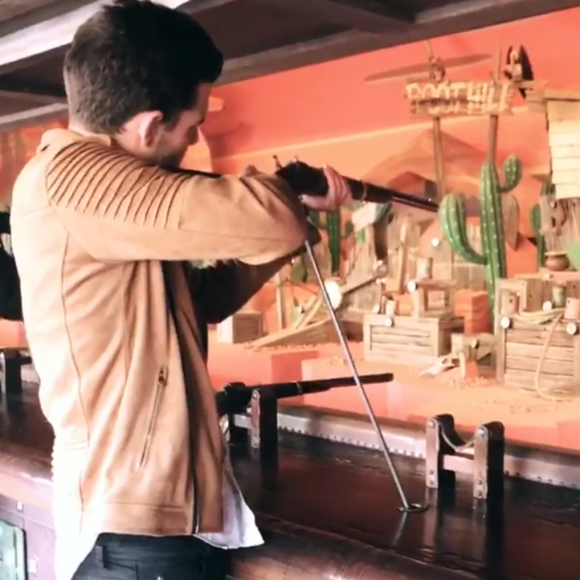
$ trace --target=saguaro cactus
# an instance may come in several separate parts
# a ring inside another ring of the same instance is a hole
[[[341,247],[342,241],[350,236],[353,232],[353,224],[349,219],[344,225],[344,235],[342,232],[342,215],[340,209],[335,211],[326,212],[325,222],[323,224],[320,219],[320,212],[309,212],[309,220],[319,229],[327,231],[327,246],[329,251],[331,276],[340,274],[341,252]],[[295,282],[302,283],[308,281],[308,273],[307,258],[302,254],[299,260],[295,265],[291,273],[291,280]]]
[[[444,236],[454,252],[466,261],[485,266],[487,286],[491,310],[494,310],[496,279],[506,277],[506,262],[501,195],[514,189],[521,179],[522,169],[520,161],[514,156],[509,156],[504,163],[504,185],[500,183],[496,168],[492,162],[485,162],[481,173],[479,206],[482,253],[478,253],[470,246],[467,235],[467,221],[463,195],[449,194],[444,197],[439,208],[439,217]]]
[[[542,228],[542,220],[540,204],[536,204],[531,208],[530,217],[531,224],[535,235],[537,252],[537,266],[538,270],[544,266],[546,250],[546,240]],[[540,198],[554,193],[554,187],[551,181],[543,184],[540,193]]]
[[[345,224],[345,234],[342,233],[342,215],[340,210],[326,212],[326,217],[325,224],[320,223],[319,214],[313,212],[310,218],[316,227],[327,232],[327,241],[331,262],[331,274],[335,275],[340,273],[341,248],[342,240],[347,238],[353,233],[353,225],[349,219]]]

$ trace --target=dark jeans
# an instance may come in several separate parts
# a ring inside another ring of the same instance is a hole
[[[225,580],[228,566],[228,552],[210,545],[193,537],[153,537],[110,534],[102,534],[93,549],[79,568],[73,580]]]

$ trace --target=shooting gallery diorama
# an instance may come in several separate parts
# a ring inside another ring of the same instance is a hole
[[[354,201],[339,211],[309,214],[323,240],[287,266],[238,312],[210,330],[209,368],[230,445],[242,487],[268,536],[265,548],[235,556],[233,578],[440,579],[575,580],[580,561],[574,550],[561,548],[567,542],[577,545],[580,526],[533,526],[537,517],[550,524],[578,522],[566,509],[579,501],[573,490],[543,491],[539,508],[523,493],[505,507],[520,527],[503,526],[498,506],[506,495],[504,475],[571,488],[580,488],[580,213],[580,56],[574,54],[580,7],[504,25],[408,44],[216,88],[200,144],[190,149],[184,164],[191,169],[236,173],[249,165],[296,180],[309,192],[324,194],[327,186],[320,167],[327,162],[347,178]],[[48,455],[39,453],[25,464],[14,450],[5,470],[0,447],[0,578],[53,580],[45,561],[46,501],[49,496]],[[0,405],[0,437],[36,446],[39,432],[51,436],[35,400],[37,379],[29,357],[22,322],[0,320],[0,364],[5,405]],[[1,201],[9,209],[11,183],[47,125],[0,133]],[[565,551],[552,560],[541,555],[549,542]],[[453,520],[455,535],[443,531],[443,513]],[[10,254],[10,236],[2,233],[2,248]],[[449,500],[457,512],[434,509]],[[440,492],[458,492],[452,499]]]
[[[437,41],[421,43],[425,63],[412,69],[385,73],[400,90],[400,98],[416,128],[403,144],[352,183],[354,204],[337,212],[311,216],[325,238],[315,251],[329,295],[361,373],[393,372],[395,378],[390,384],[368,390],[376,412],[383,417],[423,425],[431,417],[448,412],[467,432],[490,420],[502,422],[509,440],[531,445],[544,444],[579,451],[580,413],[580,197],[580,91],[569,87],[570,79],[562,79],[560,87],[535,62],[533,46],[509,35],[503,48],[491,47],[487,58],[471,54],[448,66],[436,51]],[[210,366],[220,384],[233,380],[223,369],[235,369],[236,376],[252,383],[302,379],[327,379],[349,373],[328,309],[307,255],[297,259],[240,312],[217,327]],[[293,403],[320,408],[365,413],[364,402],[354,390],[305,395]],[[465,134],[475,125],[484,136],[478,145],[460,137],[459,122]],[[517,132],[526,122],[533,126],[533,142],[518,142]],[[526,148],[545,153],[531,165],[526,164]],[[290,166],[294,152],[304,162],[310,161],[307,148],[287,153]],[[277,157],[269,162],[272,168],[281,162]],[[516,144],[511,152],[504,142]]]

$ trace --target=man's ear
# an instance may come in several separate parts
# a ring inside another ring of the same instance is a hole
[[[157,141],[162,128],[163,120],[163,114],[159,111],[145,111],[140,113],[139,113],[128,122],[126,126],[133,128],[136,132],[138,134],[141,145],[148,148],[153,146]]]

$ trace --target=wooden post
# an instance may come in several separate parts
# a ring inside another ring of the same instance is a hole
[[[278,330],[282,330],[286,328],[287,324],[286,315],[286,307],[284,294],[283,277],[282,272],[279,272],[275,275],[274,280],[276,287],[276,306],[277,314]]]
[[[437,201],[440,202],[446,193],[444,169],[444,160],[441,127],[441,119],[439,116],[435,116],[432,121],[435,169],[437,194]],[[430,65],[430,71],[429,75],[432,80],[436,80],[435,76],[435,60],[430,41],[426,40],[427,48]]]
[[[488,141],[488,159],[495,164],[497,155],[497,143],[499,124],[499,115],[492,115],[490,118]],[[501,72],[501,55],[502,57],[501,49],[497,49],[495,67],[494,69],[493,78],[496,83],[499,83]]]

